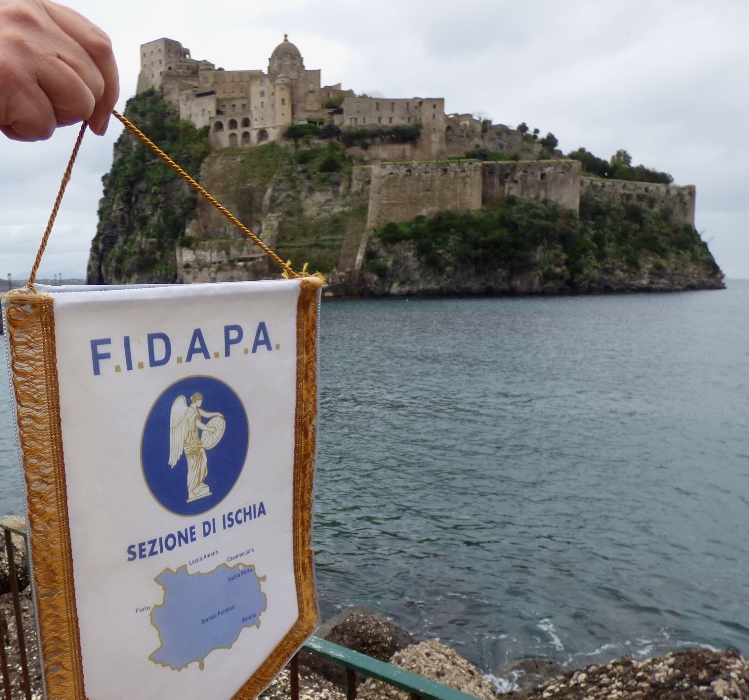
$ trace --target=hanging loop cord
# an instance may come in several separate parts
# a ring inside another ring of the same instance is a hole
[[[34,263],[27,281],[26,285],[29,290],[34,290],[34,284],[39,266],[50,236],[56,218],[68,183],[71,177],[73,167],[79,151],[87,126],[87,122],[84,122],[81,127],[72,153],[66,169],[63,176],[59,191],[57,196],[44,234]]]
[[[113,111],[114,116],[122,122],[124,126],[136,136],[152,151],[184,179],[260,248],[275,262],[283,269],[285,278],[297,278],[301,276],[295,271],[233,215],[219,202],[157,146],[141,131],[125,117],[116,111]]]

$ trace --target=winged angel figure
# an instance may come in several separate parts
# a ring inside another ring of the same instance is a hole
[[[208,464],[206,452],[217,444],[222,437],[225,429],[225,420],[222,414],[215,412],[207,412],[201,409],[203,397],[200,393],[194,393],[190,398],[190,406],[182,394],[174,400],[170,414],[170,445],[169,466],[173,468],[178,462],[184,451],[187,463],[187,503],[211,495],[211,490],[204,481],[208,474]],[[205,424],[201,419],[208,419]]]

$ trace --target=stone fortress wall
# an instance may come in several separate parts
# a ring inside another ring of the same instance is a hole
[[[508,196],[553,201],[563,208],[579,212],[581,194],[590,194],[599,199],[616,203],[636,202],[657,208],[670,208],[676,220],[694,226],[695,188],[581,177],[581,162],[573,160],[488,162],[460,161],[398,163],[382,163],[371,166],[371,187],[367,229],[379,228],[391,222],[407,221],[419,215],[430,216],[449,209],[470,211],[504,204]]]
[[[694,185],[680,186],[619,180],[614,180],[586,177],[582,177],[580,181],[582,194],[590,195],[599,200],[616,203],[637,203],[656,209],[670,209],[673,213],[674,219],[694,226],[696,198],[696,189]]]
[[[482,205],[482,163],[475,161],[444,163],[434,162],[394,163],[373,166],[367,224],[367,229],[379,228],[391,222],[407,221],[419,215],[429,216],[451,209],[469,211],[480,209]]]
[[[547,161],[508,161],[483,163],[483,193],[482,200],[485,206],[502,205],[510,195],[543,201],[548,200],[556,202],[564,209],[579,211],[581,187],[581,162],[573,160]]]
[[[391,222],[407,221],[419,215],[430,216],[449,209],[471,211],[502,204],[512,195],[540,200],[552,200],[563,208],[579,211],[581,163],[577,161],[561,160],[557,161],[516,161],[492,162],[466,161],[397,163],[384,163],[371,166],[370,200],[367,229],[379,228]]]

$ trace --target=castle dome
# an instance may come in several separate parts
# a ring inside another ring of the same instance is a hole
[[[279,58],[285,55],[289,55],[295,58],[297,57],[301,58],[301,54],[298,48],[292,43],[288,41],[288,35],[284,34],[284,41],[275,48],[271,56],[271,59],[275,58]]]

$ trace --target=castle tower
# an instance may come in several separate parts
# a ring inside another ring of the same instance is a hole
[[[275,120],[278,127],[285,128],[292,124],[292,111],[293,101],[291,80],[282,73],[274,81],[275,103]]]
[[[162,88],[165,77],[173,75],[182,75],[191,62],[189,49],[184,48],[179,41],[164,38],[141,45],[140,50],[140,63],[141,67],[137,85],[137,94],[151,88],[158,90]]]
[[[298,79],[305,70],[303,58],[298,48],[292,43],[288,41],[288,35],[284,34],[284,41],[275,48],[269,60],[268,73],[269,78],[273,81],[282,73],[293,80]]]
[[[306,70],[302,56],[298,48],[288,40],[288,35],[284,35],[284,40],[274,49],[269,60],[268,69],[269,80],[274,83],[280,77],[288,78],[291,103],[290,123],[303,122],[307,117],[320,115],[322,96],[320,81],[320,70]]]

